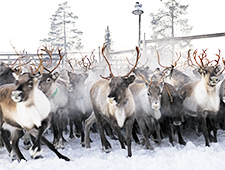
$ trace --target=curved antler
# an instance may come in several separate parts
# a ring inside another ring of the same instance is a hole
[[[139,75],[137,76],[141,77],[150,87],[152,83],[152,77],[150,83],[148,80],[147,81],[143,75]]]
[[[60,58],[59,57],[59,61],[55,67],[51,70],[47,69],[47,66],[44,67],[43,65],[43,69],[44,69],[50,73],[52,73],[55,69],[56,71],[56,69],[60,64],[62,59],[65,55],[65,53],[63,54],[61,54],[62,49],[59,49],[58,47],[58,54]],[[48,65],[49,67],[52,63],[52,54],[54,50],[53,47],[50,51],[47,47],[48,46],[42,46],[45,47],[40,50],[43,51],[47,53],[50,58],[50,63]],[[38,57],[40,55],[38,52]]]
[[[58,53],[60,58],[58,64],[52,69],[50,73],[52,73],[60,64],[62,60],[62,59],[65,55],[65,53],[63,54],[61,54],[62,49],[59,49],[58,47]]]
[[[164,66],[160,63],[160,59],[158,51],[156,51],[157,55],[158,63],[161,67],[167,69],[171,67]]]
[[[110,76],[106,77],[100,76],[104,79],[107,79],[108,80],[113,77],[114,77],[114,76],[111,69],[111,65],[107,59],[104,54],[104,52],[107,46],[107,44],[104,44],[102,48],[102,54],[109,68],[110,74]]]
[[[135,64],[134,65],[132,69],[124,76],[122,77],[128,77],[134,70],[138,63],[138,61],[140,58],[141,57],[139,48],[136,46],[137,55]]]

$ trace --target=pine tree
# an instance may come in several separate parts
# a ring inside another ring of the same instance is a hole
[[[105,42],[107,45],[107,50],[112,50],[112,46],[113,42],[111,38],[111,33],[109,29],[109,27],[108,25],[105,31],[105,34],[104,39],[105,37]]]
[[[187,12],[188,5],[182,5],[176,0],[168,0],[168,1],[164,3],[164,8],[159,10],[156,14],[150,13],[151,21],[151,27],[153,32],[152,39],[168,38],[171,37],[182,36],[188,34],[192,29],[193,28],[189,25],[188,20],[185,16]],[[168,42],[162,42],[157,44],[158,49],[165,48],[169,49],[173,51],[179,50],[189,46],[190,45],[190,41],[181,41],[179,42],[169,42],[172,44],[168,44]],[[176,49],[173,49],[175,45]]]
[[[59,7],[55,13],[50,19],[51,21],[51,25],[50,30],[48,34],[48,38],[46,39],[41,40],[41,42],[51,44],[52,47],[56,49],[59,47],[59,48],[63,48],[66,53],[70,52],[73,50],[79,50],[83,48],[83,46],[81,42],[81,36],[83,33],[77,29],[76,28],[75,24],[78,17],[73,14],[73,12],[69,12],[70,5],[69,7],[66,1],[65,3],[59,4]]]

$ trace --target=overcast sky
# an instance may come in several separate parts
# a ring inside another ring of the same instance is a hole
[[[113,50],[123,50],[132,49],[137,45],[138,39],[138,17],[132,14],[136,0],[68,0],[67,2],[71,7],[71,11],[80,18],[77,21],[77,29],[83,31],[82,41],[84,46],[84,51],[91,51],[98,48],[98,46],[103,46],[105,30],[108,24],[111,31],[113,43],[114,41]],[[40,39],[46,38],[50,28],[50,18],[58,8],[58,4],[64,2],[64,0],[0,0],[0,53],[9,52],[14,52],[9,42],[11,41],[18,51],[26,50],[30,53],[36,53],[37,48],[40,46]],[[187,17],[189,18],[190,24],[194,27],[192,31],[189,35],[207,34],[210,33],[225,32],[225,24],[224,20],[225,12],[224,8],[225,4],[224,0],[215,0],[211,1],[201,0],[181,0],[182,4],[189,4],[188,13]],[[143,6],[144,13],[142,16],[142,27],[141,25],[142,39],[144,31],[146,34],[146,39],[150,39],[150,21],[149,12],[155,12],[159,9],[160,0],[141,0],[140,2]],[[196,48],[216,48],[225,49],[225,37],[221,38],[217,38],[194,41]]]

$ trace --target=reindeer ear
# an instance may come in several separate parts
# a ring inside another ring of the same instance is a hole
[[[215,66],[215,70],[217,74],[218,73],[222,70],[222,67],[219,65]]]
[[[16,81],[20,80],[19,79],[19,74],[16,74],[14,71],[12,74]]]
[[[57,72],[55,72],[52,76],[52,77],[55,81],[59,76],[59,73]]]
[[[162,83],[158,83],[160,84],[158,85],[160,89],[160,92],[164,91],[163,90],[164,85],[164,81],[160,82]]]
[[[70,78],[72,75],[72,73],[71,72],[67,70],[67,74]]]
[[[84,75],[86,80],[88,78],[89,74],[85,73]]]
[[[35,73],[34,77],[38,78],[39,80],[42,76],[42,74],[38,71],[39,72]]]
[[[136,76],[132,75],[130,76],[126,79],[128,84],[130,84],[134,82],[135,78],[135,77]]]

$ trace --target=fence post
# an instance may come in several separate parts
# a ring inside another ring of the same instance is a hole
[[[146,40],[146,33],[144,33],[143,47],[143,58],[147,60],[147,53]]]

